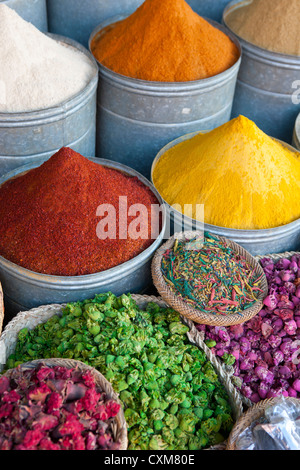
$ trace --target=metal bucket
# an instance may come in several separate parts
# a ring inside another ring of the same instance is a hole
[[[88,84],[81,92],[59,105],[54,107],[37,111],[21,113],[0,113],[0,176],[16,168],[41,159],[45,160],[51,156],[63,146],[68,146],[81,154],[95,156],[96,136],[96,107],[98,76],[98,67],[92,55],[83,46],[72,40],[51,34],[52,38],[74,47],[90,58],[94,72],[92,78]]]
[[[130,14],[136,10],[136,8],[142,4],[144,0],[90,0],[86,1],[78,0],[47,0],[48,19],[49,31],[53,33],[59,34],[73,39],[88,47],[88,43],[90,35],[94,28],[100,23],[113,16],[121,14]]]
[[[300,151],[300,114],[299,114],[296,120],[294,129],[293,138],[293,146]]]
[[[229,69],[211,78],[187,82],[176,82],[172,83],[154,82],[125,77],[110,70],[98,62],[99,70],[99,84],[98,89],[97,112],[96,154],[99,158],[106,158],[126,164],[138,171],[150,179],[151,165],[157,152],[166,144],[172,140],[184,134],[202,129],[212,129],[228,121],[230,117],[237,76],[241,58]],[[91,35],[89,44],[90,50],[93,37],[107,25],[124,18],[117,17],[103,23],[96,28]],[[226,28],[213,21],[209,20],[214,26],[227,34]],[[241,51],[238,41],[230,33],[228,34]]]
[[[286,142],[291,143],[294,124],[300,109],[300,105],[295,98],[295,86],[299,83],[300,69],[300,57],[271,52],[249,43],[236,35],[242,46],[242,61],[238,77],[235,96],[232,111],[232,117],[243,115],[254,121],[265,133]],[[225,9],[222,22],[230,29],[227,22],[228,15],[235,10],[249,1],[233,0]]]
[[[231,239],[243,247],[254,256],[263,255],[274,253],[282,253],[288,251],[300,251],[300,218],[289,224],[270,229],[260,230],[246,230],[226,228],[203,223],[185,216],[181,213],[173,208],[164,200],[164,205],[166,209],[166,217],[167,223],[166,227],[170,230],[170,235],[175,232],[201,230],[205,230],[211,233]],[[153,184],[153,175],[154,169],[160,157],[168,150],[176,145],[197,135],[199,133],[191,133],[175,140],[171,142],[160,150],[153,162],[151,172],[151,180]],[[281,141],[280,142],[288,148],[295,152],[295,148]]]
[[[188,4],[192,7],[193,10],[201,16],[203,16],[219,22],[221,23],[224,9],[226,7],[230,0],[186,0]]]
[[[110,291],[118,295],[125,293],[142,293],[151,283],[151,261],[154,253],[163,241],[166,223],[164,206],[162,212],[162,228],[160,234],[150,247],[134,258],[118,266],[103,272],[84,276],[55,276],[36,273],[15,264],[0,256],[0,279],[5,297],[9,305],[25,310],[45,304],[71,302],[93,297],[98,293]],[[162,205],[162,199],[151,183],[137,172],[123,165],[106,160],[95,158],[88,158],[92,161],[108,167],[119,170],[131,176],[138,177],[143,184],[150,188],[157,198],[160,205]],[[0,178],[0,185],[11,178],[38,166],[40,164],[32,163],[15,170]]]
[[[46,32],[48,31],[47,10],[46,0],[0,0],[0,4],[4,4],[14,10],[25,20],[31,23],[41,31]]]

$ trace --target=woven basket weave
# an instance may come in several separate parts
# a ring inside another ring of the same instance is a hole
[[[112,399],[121,405],[121,407],[117,415],[112,420],[111,426],[114,442],[120,441],[120,450],[126,450],[128,446],[127,426],[122,406],[117,394],[114,391],[111,385],[100,372],[80,361],[68,359],[53,358],[53,359],[34,360],[23,364],[19,366],[21,371],[32,370],[36,368],[40,363],[50,368],[58,366],[70,369],[71,368],[76,368],[81,372],[91,371],[95,379],[96,386],[100,391],[105,392],[107,399]],[[3,374],[12,380],[16,373],[16,369],[10,369]]]
[[[6,326],[0,339],[0,373],[9,355],[13,353],[16,345],[18,333],[22,328],[27,328],[32,329],[37,325],[45,322],[54,315],[61,315],[64,305],[51,305],[43,306],[27,311],[21,312],[12,319]],[[215,356],[211,354],[209,350],[202,341],[193,323],[188,319],[182,317],[182,321],[191,329],[187,334],[189,341],[201,349],[208,353],[207,358],[213,365],[218,375],[221,382],[228,393],[229,399],[233,414],[234,422],[238,419],[244,412],[241,396],[233,385],[230,377]],[[131,295],[141,310],[150,302],[154,302],[163,307],[169,306],[161,299],[155,296]],[[225,443],[222,443],[206,450],[225,450]]]
[[[231,432],[227,441],[226,450],[237,450],[236,445],[239,437],[254,421],[258,420],[263,417],[265,412],[266,408],[275,404],[280,398],[280,397],[263,400],[254,405],[243,414],[238,420],[235,424]],[[300,400],[295,398],[287,397],[286,399],[299,406]]]
[[[231,240],[224,237],[214,236],[220,240],[225,241],[228,246],[247,260],[250,266],[254,269],[257,276],[263,276],[260,285],[263,292],[259,292],[257,302],[251,307],[246,309],[238,314],[229,314],[225,316],[206,313],[190,305],[174,293],[165,281],[161,269],[162,259],[166,251],[172,249],[176,240],[183,240],[190,239],[198,235],[203,235],[202,232],[192,231],[194,232],[181,232],[174,235],[163,245],[157,250],[152,261],[152,274],[153,282],[160,295],[169,305],[183,316],[197,323],[213,326],[229,326],[243,323],[249,320],[257,314],[262,308],[262,303],[268,292],[268,284],[263,269],[255,259],[243,248]]]
[[[3,292],[2,287],[0,282],[0,336],[2,331],[3,326],[4,316],[4,305],[3,296]]]

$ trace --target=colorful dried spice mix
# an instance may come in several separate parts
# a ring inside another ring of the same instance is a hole
[[[257,300],[256,293],[260,291],[259,284],[263,276],[257,276],[254,270],[246,260],[224,241],[217,238],[206,232],[204,236],[182,241],[176,239],[173,248],[165,252],[162,261],[162,272],[165,280],[172,292],[192,306],[206,313],[216,315],[242,314],[242,310],[252,307]]]
[[[9,378],[4,375],[0,377],[0,450],[119,450],[120,442],[115,440],[112,430],[112,424],[120,409],[120,404],[108,397],[100,390],[91,371],[83,372],[76,368],[67,368],[60,366],[49,367],[40,363],[36,368],[23,370],[19,367],[13,370]]]

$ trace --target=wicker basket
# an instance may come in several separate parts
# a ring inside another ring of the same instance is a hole
[[[21,312],[7,324],[0,339],[0,372],[3,368],[9,355],[13,353],[15,348],[18,332],[23,328],[33,329],[37,325],[45,322],[54,315],[61,315],[64,305],[46,305],[27,311]],[[221,382],[225,388],[228,394],[230,403],[232,409],[234,421],[237,421],[244,411],[242,400],[240,395],[232,383],[230,377],[215,356],[211,354],[206,345],[204,350],[208,352],[208,358],[212,363],[218,375]],[[168,305],[161,299],[155,296],[133,295],[131,296],[142,310],[150,302],[154,302],[158,304],[162,307],[166,307]],[[187,334],[189,341],[201,349],[203,345],[198,333],[193,323],[188,319],[182,317],[183,322],[191,329]],[[226,445],[223,443],[207,450],[224,450]]]
[[[292,251],[294,252],[289,252],[279,253],[269,254],[265,255],[255,256],[255,259],[259,262],[264,259],[266,258],[270,258],[271,259],[275,262],[285,258],[289,259],[293,256],[300,256],[300,252],[296,252]]]
[[[2,331],[3,326],[4,316],[4,305],[3,296],[3,292],[2,287],[0,282],[0,336]]]
[[[236,444],[239,437],[253,422],[263,417],[266,409],[268,407],[275,404],[280,398],[280,397],[263,400],[254,405],[243,414],[238,420],[235,424],[231,432],[227,441],[226,450],[236,450]],[[295,398],[287,397],[286,399],[296,404],[300,405],[300,400]]]
[[[114,442],[120,441],[120,450],[126,450],[128,446],[127,426],[122,406],[117,394],[114,391],[111,385],[100,372],[80,361],[75,360],[54,358],[55,359],[50,359],[36,360],[20,365],[21,371],[31,370],[36,368],[40,364],[46,365],[48,367],[53,367],[58,366],[66,368],[76,368],[81,372],[91,371],[95,379],[95,383],[99,390],[104,391],[108,399],[112,399],[121,405],[120,410],[113,420],[111,424]],[[16,369],[9,369],[4,375],[9,378],[13,378],[16,371]]]
[[[203,312],[198,309],[191,306],[181,298],[174,294],[164,279],[161,268],[162,260],[164,253],[173,247],[176,239],[181,240],[191,239],[197,235],[203,235],[202,232],[192,231],[194,232],[181,232],[174,235],[163,245],[155,253],[152,263],[152,276],[154,285],[163,299],[173,308],[183,316],[197,323],[215,326],[228,326],[243,323],[249,320],[261,310],[263,301],[267,294],[268,288],[267,280],[261,267],[257,261],[243,248],[231,240],[224,237],[213,236],[223,241],[236,252],[245,258],[253,269],[255,269],[255,274],[259,276],[263,276],[261,282],[260,287],[263,292],[259,292],[258,299],[256,303],[251,307],[242,311],[242,315],[236,314],[230,314],[226,316],[220,316]]]

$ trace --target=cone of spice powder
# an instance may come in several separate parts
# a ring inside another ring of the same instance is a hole
[[[146,0],[132,15],[118,22],[103,29],[91,40],[91,50],[98,61],[112,71],[128,77],[144,80],[162,82],[184,82],[208,78],[221,73],[233,66],[239,58],[240,53],[237,47],[226,34],[213,26],[193,11],[191,7],[183,0]]]
[[[156,222],[151,219],[150,206],[159,203],[152,191],[137,178],[127,175],[120,171],[106,167],[89,160],[69,148],[63,148],[40,166],[6,182],[0,188],[0,255],[18,265],[38,273],[61,276],[70,276],[85,275],[104,271],[121,264],[135,257],[151,245],[151,224]],[[147,218],[139,218],[142,237],[136,240],[128,236],[122,240],[119,236],[119,218],[126,216],[126,228],[135,218],[119,212],[119,196],[127,197],[128,208],[134,204],[143,204],[148,210]],[[99,239],[97,235],[97,227],[101,219],[97,214],[97,208],[102,204],[110,204],[116,209],[116,238]]]
[[[300,4],[299,0],[252,0],[252,1],[243,2],[231,12],[229,12],[226,18],[226,23],[233,32],[243,39],[257,46],[270,51],[290,55],[300,56]]]
[[[250,120],[242,115],[207,133],[201,133],[176,144],[161,155],[153,169],[153,183],[163,199],[171,206],[179,204],[182,209],[187,204],[192,205],[192,218],[197,218],[197,205],[204,205],[205,223],[216,226],[244,230],[253,230],[270,229],[291,223],[300,218],[300,154],[291,150],[264,133]]]

